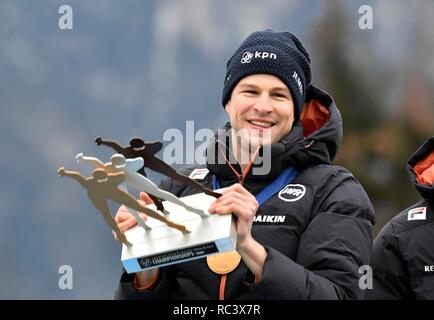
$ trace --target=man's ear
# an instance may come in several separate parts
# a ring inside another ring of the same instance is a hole
[[[226,112],[229,113],[230,113],[231,109],[231,107],[230,100],[226,103],[225,108]]]

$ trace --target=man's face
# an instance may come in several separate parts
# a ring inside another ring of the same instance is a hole
[[[232,92],[231,97],[226,106],[232,128],[237,131],[238,136],[241,136],[242,143],[248,143],[252,147],[256,148],[256,146],[266,144],[278,142],[291,130],[294,119],[294,106],[290,92],[286,86],[280,79],[275,76],[266,74],[255,74],[243,78],[236,86]]]

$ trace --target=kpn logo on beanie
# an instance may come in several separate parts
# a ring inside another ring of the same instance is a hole
[[[276,60],[278,58],[277,57],[276,53],[268,52],[255,51],[255,53],[254,54],[249,51],[247,51],[243,53],[243,54],[240,61],[242,64],[249,63],[251,62],[253,58],[258,59],[272,59]]]

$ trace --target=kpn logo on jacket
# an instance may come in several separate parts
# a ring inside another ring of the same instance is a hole
[[[294,202],[299,200],[304,196],[306,192],[306,188],[304,185],[298,184],[288,184],[279,192],[278,197],[282,200],[286,202]]]

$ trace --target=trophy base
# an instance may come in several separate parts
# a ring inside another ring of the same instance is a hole
[[[214,197],[202,193],[179,198],[189,205],[196,208],[203,209],[207,216],[203,217],[191,212],[180,206],[167,201],[163,201],[164,207],[171,213],[165,216],[172,221],[186,226],[190,233],[185,233],[169,227],[165,224],[149,217],[146,223],[151,227],[150,231],[137,226],[125,232],[125,236],[132,245],[128,247],[123,244],[121,259],[127,273],[133,273],[145,270],[194,260],[218,253],[235,250],[236,246],[236,229],[233,214],[223,215],[215,214],[209,215],[207,210],[209,206],[215,199]],[[149,206],[154,208],[154,204]]]

